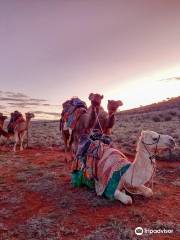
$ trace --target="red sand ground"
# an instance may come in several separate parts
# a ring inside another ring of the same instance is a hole
[[[133,196],[133,206],[125,206],[117,201],[110,201],[104,198],[96,196],[95,192],[84,187],[79,189],[73,188],[70,182],[70,172],[64,164],[64,154],[57,149],[30,149],[17,153],[9,152],[9,149],[5,148],[0,150],[0,239],[4,240],[9,239],[17,240],[34,239],[40,239],[44,240],[49,239],[87,239],[91,240],[112,239],[180,239],[178,236],[179,204],[179,168],[178,162],[158,162],[158,167],[154,185],[154,197],[151,199],[146,199],[140,196]],[[146,235],[145,238],[135,236],[134,229],[138,226],[154,229],[157,228],[175,229],[173,234],[160,234]],[[127,233],[122,233],[123,227]]]

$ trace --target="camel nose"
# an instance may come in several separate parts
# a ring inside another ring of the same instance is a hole
[[[176,144],[175,143],[174,139],[170,138],[169,141],[171,146],[174,147],[175,147]]]

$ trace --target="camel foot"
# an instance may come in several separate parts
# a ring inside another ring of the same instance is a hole
[[[151,198],[153,195],[153,193],[151,189],[147,189],[149,190],[147,191],[143,194],[146,198]]]
[[[124,204],[127,205],[131,205],[132,203],[132,198],[124,193],[125,192],[122,192],[118,190],[116,190],[114,195],[115,199],[119,200],[120,201]]]
[[[137,188],[139,189],[137,190],[141,191],[143,196],[147,198],[151,198],[153,195],[153,191],[149,188],[143,185]]]

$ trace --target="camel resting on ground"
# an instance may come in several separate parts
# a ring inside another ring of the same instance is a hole
[[[167,135],[159,134],[155,132],[147,130],[148,131],[142,131],[137,146],[137,151],[134,162],[130,162],[124,154],[120,151],[98,141],[97,140],[98,152],[97,160],[90,166],[96,165],[96,174],[95,187],[97,195],[103,195],[111,199],[115,199],[125,204],[132,204],[132,199],[126,192],[133,194],[139,194],[144,196],[148,198],[152,196],[153,192],[151,188],[144,185],[152,180],[155,172],[156,162],[156,156],[166,149],[175,149],[175,141],[171,136]],[[84,170],[84,176],[86,176],[86,170]],[[97,143],[95,142],[97,141],[93,142],[93,146]],[[92,176],[94,176],[93,171],[91,172]],[[91,154],[89,157],[93,160]],[[87,167],[87,171],[89,171],[89,167]]]
[[[30,121],[31,119],[35,117],[33,113],[27,112],[29,113],[25,113],[26,120],[23,117],[21,113],[18,118],[13,122],[10,119],[10,123],[8,127],[9,133],[9,134],[14,136],[15,140],[15,145],[14,143],[13,151],[16,152],[16,147],[19,141],[20,143],[20,151],[24,150],[23,149],[23,144],[24,138],[25,136],[28,132]],[[11,114],[11,119],[12,119],[14,115],[13,115],[14,113]],[[17,112],[16,110],[15,112]]]

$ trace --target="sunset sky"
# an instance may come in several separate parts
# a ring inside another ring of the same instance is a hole
[[[107,99],[121,99],[124,103],[123,110],[144,105],[180,95],[180,0],[174,0],[66,0],[41,0],[35,1],[13,0],[0,1],[0,112],[7,114],[17,109],[23,112],[32,111],[36,112],[36,118],[56,118],[60,111],[62,102],[73,96],[78,96],[89,103],[88,98],[89,92],[104,94],[103,105],[106,109]]]

